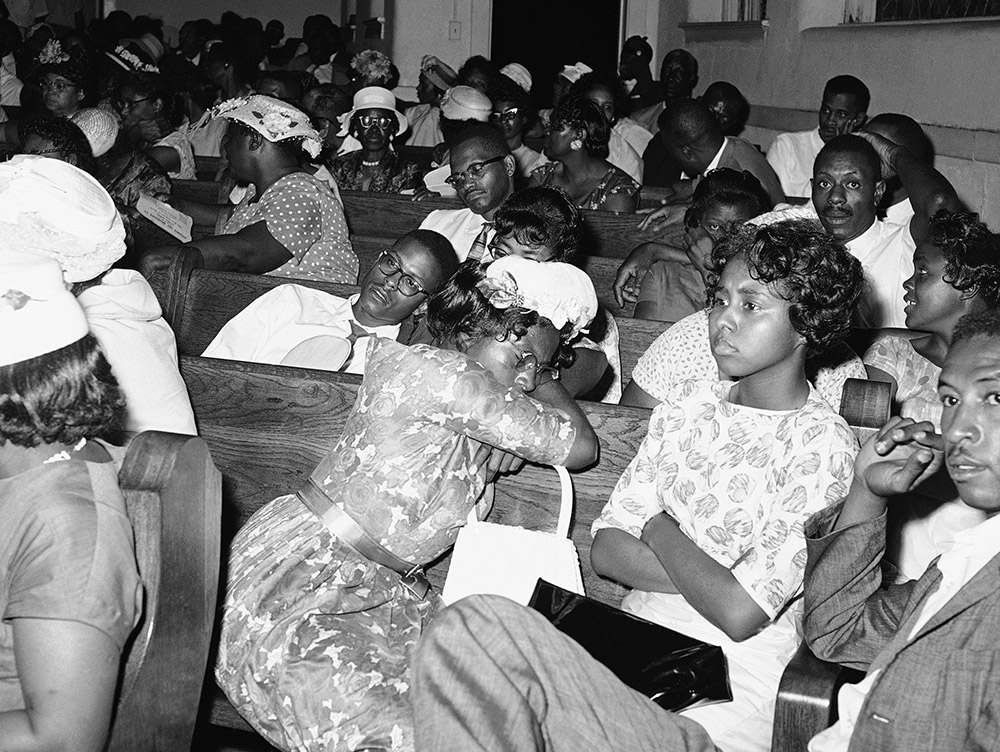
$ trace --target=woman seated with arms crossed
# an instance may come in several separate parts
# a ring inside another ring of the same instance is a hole
[[[532,174],[528,185],[551,185],[565,189],[578,208],[630,213],[636,210],[641,186],[626,173],[608,161],[611,125],[598,105],[578,94],[570,93],[553,110],[547,131],[544,154],[554,162],[537,168]]]
[[[466,262],[429,304],[429,323],[436,344],[407,346],[379,337],[370,340],[363,383],[344,432],[298,494],[279,497],[257,512],[239,532],[231,545],[228,586],[216,678],[234,706],[269,742],[285,750],[412,749],[413,740],[408,694],[409,655],[424,626],[441,607],[438,595],[411,591],[397,573],[435,560],[449,548],[485,489],[488,453],[494,446],[535,462],[578,468],[591,464],[597,457],[597,439],[584,414],[551,373],[572,354],[567,345],[596,312],[596,296],[588,276],[573,266],[512,257],[484,268],[476,261]],[[390,567],[363,555],[348,542],[362,530],[378,543],[378,557],[387,562],[389,553],[403,561]]]
[[[770,749],[775,697],[782,672],[799,642],[800,607],[795,601],[801,591],[805,558],[804,522],[811,513],[844,497],[850,485],[858,440],[805,378],[806,353],[823,350],[845,336],[863,286],[862,265],[814,223],[791,221],[763,227],[744,227],[714,246],[710,268],[714,276],[709,324],[712,350],[722,369],[740,380],[677,382],[651,414],[648,434],[593,527],[592,565],[597,573],[634,588],[621,605],[627,611],[723,648],[728,662],[734,702],[682,711],[704,726],[720,748],[729,752]]]
[[[0,634],[0,745],[5,749],[103,751],[111,721],[122,650],[140,614],[142,589],[136,568],[132,530],[117,482],[117,468],[105,446],[96,438],[120,427],[124,405],[114,376],[56,262],[37,256],[4,251],[0,256],[0,610],[4,622]]]
[[[494,216],[495,235],[483,259],[484,264],[509,255],[519,256],[542,262],[572,262],[583,236],[583,221],[581,213],[573,204],[566,192],[559,188],[536,186],[513,194],[497,210]],[[575,354],[573,362],[560,370],[560,379],[570,395],[617,404],[622,394],[621,364],[618,326],[613,316],[601,307],[589,331],[571,343]]]
[[[253,95],[223,102],[214,114],[229,121],[224,143],[233,179],[251,183],[251,188],[229,218],[220,235],[186,244],[200,251],[205,268],[356,284],[358,276],[358,260],[352,249],[343,210],[328,186],[301,169],[301,151],[316,157],[322,144],[307,115],[297,109],[271,97]],[[230,207],[173,199],[169,202],[200,225],[214,225]],[[157,269],[166,268],[178,251],[178,245],[151,249],[141,259],[141,270],[148,276]]]
[[[336,157],[329,169],[341,190],[358,190],[385,193],[397,193],[422,187],[422,175],[416,163],[401,157],[393,148],[393,141],[408,125],[405,117],[395,109],[395,98],[389,90],[376,86],[361,88],[354,96],[353,108],[346,116],[345,128],[339,135],[350,135],[360,143],[360,149]]]
[[[1000,239],[973,213],[941,213],[931,221],[928,236],[914,251],[914,274],[904,282],[905,324],[915,333],[884,334],[868,349],[863,358],[870,378],[891,384],[894,413],[918,421],[931,421],[939,431],[943,407],[937,389],[942,363],[949,348],[956,323],[963,315],[1000,307]],[[919,578],[933,558],[942,553],[954,540],[955,534],[984,520],[984,513],[961,502],[951,482],[933,490],[934,496],[913,493],[906,495],[907,504],[893,504],[889,509],[898,515],[892,524],[893,535],[887,557],[899,568],[902,580]]]

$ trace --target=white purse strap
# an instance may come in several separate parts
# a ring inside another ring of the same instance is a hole
[[[572,479],[566,468],[562,466],[552,466],[556,471],[561,481],[560,508],[555,535],[559,538],[568,538],[570,525],[572,520],[574,495]],[[474,506],[469,515],[467,521],[470,524],[478,522],[477,510]]]

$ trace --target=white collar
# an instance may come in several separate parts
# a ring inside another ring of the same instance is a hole
[[[722,145],[712,160],[702,173],[702,175],[717,168],[721,159],[722,154],[726,147],[729,141],[729,137],[725,135]]]
[[[882,221],[876,218],[868,229],[860,235],[853,239],[845,242],[845,244],[853,255],[857,255],[873,247],[881,233]]]

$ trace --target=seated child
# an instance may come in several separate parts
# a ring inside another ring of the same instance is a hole
[[[806,353],[822,351],[845,336],[863,286],[862,265],[814,223],[794,221],[740,229],[714,246],[711,261],[713,305],[709,317],[710,345],[721,370],[739,381],[691,381],[675,383],[651,416],[648,434],[593,527],[592,565],[597,573],[634,588],[621,605],[627,611],[724,648],[729,666],[734,702],[683,711],[704,726],[719,748],[730,752],[769,749],[775,697],[781,673],[799,643],[800,595],[805,561],[804,522],[810,514],[844,497],[850,485],[858,440],[807,380],[805,370]]]
[[[729,231],[766,211],[771,203],[759,182],[751,173],[722,168],[710,172],[699,182],[692,199],[692,203],[685,213],[683,244],[680,248],[661,242],[643,243],[632,252],[623,267],[633,269],[632,283],[642,282],[622,292],[637,303],[633,317],[665,321],[677,321],[701,307],[706,287],[706,264],[714,243]]]
[[[511,254],[543,262],[571,262],[582,240],[583,222],[581,213],[563,189],[549,186],[536,186],[519,191],[508,198],[497,210],[494,217],[495,235],[483,259],[484,264]],[[572,396],[617,404],[622,394],[622,381],[618,326],[613,316],[601,307],[586,337],[582,336],[572,343],[576,357],[572,365],[561,370],[560,377],[565,388]]]
[[[975,213],[940,213],[931,221],[928,236],[914,251],[914,274],[904,282],[906,327],[914,331],[914,336],[893,333],[880,336],[863,357],[870,378],[891,383],[894,413],[918,421],[929,420],[940,430],[942,407],[937,391],[938,380],[956,323],[964,315],[1000,306],[1000,242]],[[946,499],[916,494],[907,495],[908,504],[892,504],[891,511],[901,513],[893,522],[888,556],[897,567],[903,579],[918,579],[932,559],[944,551],[956,533],[981,522],[985,514],[960,502],[949,483]]]
[[[442,287],[459,266],[453,248],[444,237],[434,231],[416,230],[400,237],[392,248],[385,250],[362,280],[360,292],[346,299],[315,289],[295,284],[283,284],[262,295],[227,323],[204,352],[203,356],[264,363],[292,365],[359,374],[364,372],[365,355],[370,335],[390,338],[409,344],[421,338],[418,315],[428,297]]]

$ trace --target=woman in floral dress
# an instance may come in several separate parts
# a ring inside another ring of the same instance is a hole
[[[596,459],[596,438],[584,415],[551,373],[568,352],[565,343],[593,318],[597,300],[588,277],[571,265],[509,258],[484,269],[469,261],[429,304],[429,322],[439,347],[404,345],[377,337],[370,341],[365,379],[342,436],[311,475],[310,490],[277,498],[256,513],[240,531],[231,546],[230,572],[216,677],[232,703],[263,736],[284,750],[412,749],[412,728],[408,696],[409,656],[422,630],[439,608],[439,597],[432,592],[421,598],[405,586],[395,570],[371,561],[330,530],[325,521],[343,514],[406,564],[427,564],[449,549],[488,480],[482,456],[494,446],[535,462],[581,468]],[[410,283],[403,268],[395,284]]]

